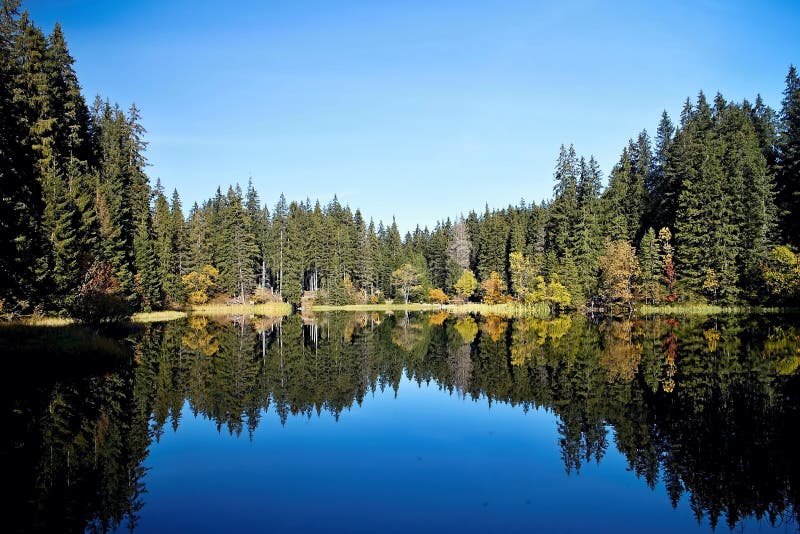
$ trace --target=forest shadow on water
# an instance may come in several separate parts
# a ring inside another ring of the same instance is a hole
[[[283,530],[446,530],[455,526],[468,531],[591,528],[595,530],[756,529],[797,530],[799,460],[797,453],[800,333],[794,318],[786,316],[593,320],[580,315],[538,319],[422,314],[337,313],[277,318],[211,318],[195,316],[109,337],[77,327],[0,327],[0,347],[10,362],[2,383],[6,429],[3,450],[12,531],[213,530],[228,523],[239,528]],[[623,489],[643,515],[628,514],[618,526],[606,522],[601,494]],[[239,514],[231,502],[245,494],[259,502],[258,514]],[[579,505],[588,509],[574,518],[544,512],[549,503],[563,511]],[[228,503],[223,524],[203,499]],[[368,485],[377,510],[366,512],[362,485]],[[201,490],[195,484],[205,473],[219,485]],[[666,515],[663,524],[646,515],[647,505]],[[196,518],[186,517],[184,500],[194,501]],[[519,509],[497,504],[519,496]],[[295,492],[308,494],[311,502],[294,502]],[[596,501],[577,504],[585,491]],[[275,518],[282,505],[291,517]],[[496,499],[480,496],[491,486]],[[486,428],[483,438],[469,431]]]

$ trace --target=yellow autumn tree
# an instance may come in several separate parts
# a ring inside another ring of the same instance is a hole
[[[484,293],[483,302],[487,304],[497,304],[505,302],[509,299],[506,294],[507,286],[505,282],[496,271],[492,271],[489,277],[481,283],[481,287]]]
[[[601,272],[601,281],[600,294],[603,298],[612,308],[613,314],[613,304],[627,305],[630,311],[633,312],[634,290],[634,283],[639,272],[639,263],[634,249],[628,241],[622,240],[606,240],[604,253],[599,259],[599,265]]]
[[[449,297],[445,294],[443,290],[439,288],[430,288],[428,291],[428,299],[433,302],[441,305],[445,303],[449,300]]]
[[[192,271],[182,277],[182,283],[188,295],[188,303],[195,305],[200,305],[205,304],[208,300],[208,291],[214,286],[219,275],[219,271],[214,267],[210,265],[204,265],[201,269]]]
[[[478,286],[478,282],[477,279],[472,271],[465,268],[459,278],[454,285],[454,288],[458,295],[467,301],[474,293]]]

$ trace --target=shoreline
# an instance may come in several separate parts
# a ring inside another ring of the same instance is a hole
[[[495,304],[470,303],[464,304],[437,304],[425,303],[393,304],[313,305],[293,310],[291,305],[286,303],[273,304],[217,306],[194,306],[179,310],[168,310],[134,313],[127,323],[132,324],[145,324],[183,319],[193,315],[206,316],[225,316],[248,315],[271,317],[282,317],[298,313],[376,312],[384,313],[405,312],[444,312],[455,315],[477,314],[482,315],[498,315],[510,317],[535,317],[542,318],[554,315],[547,305],[523,305],[515,303]],[[763,315],[782,314],[800,314],[800,308],[796,307],[732,305],[724,306],[694,304],[661,306],[641,305],[635,307],[633,315],[642,317],[661,316]],[[55,327],[81,324],[77,320],[67,317],[43,316],[19,318],[0,322],[0,324],[19,324],[32,326]],[[570,312],[586,314],[588,310],[583,309]],[[617,313],[612,317],[626,317],[627,313]],[[600,315],[612,316],[602,312],[594,312]]]

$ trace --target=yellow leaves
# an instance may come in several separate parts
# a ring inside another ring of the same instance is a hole
[[[468,300],[474,293],[478,286],[477,280],[473,272],[466,268],[462,273],[457,282],[454,284],[454,288],[459,295]]]
[[[662,387],[664,392],[669,393],[673,392],[676,384],[675,383],[674,379],[670,378],[668,378],[662,383]]]
[[[552,275],[550,282],[547,286],[547,300],[561,307],[569,306],[571,303],[571,296],[564,285],[561,284],[556,275]]]
[[[188,303],[195,305],[200,305],[204,304],[208,301],[208,297],[205,291],[194,291],[189,294],[188,299]]]
[[[449,298],[442,289],[438,288],[432,288],[428,290],[428,299],[434,302],[439,304],[443,304],[447,302]]]
[[[508,301],[508,296],[504,294],[508,287],[505,282],[496,271],[492,271],[489,277],[480,284],[484,292],[483,302],[487,304],[500,304]]]
[[[207,292],[216,282],[220,272],[214,267],[210,265],[204,265],[199,271],[195,270],[183,276],[182,281],[184,287],[189,295],[188,300],[190,304],[197,305],[205,304],[208,300]]]
[[[704,279],[702,289],[709,291],[714,292],[719,289],[720,285],[719,279],[717,274],[715,270],[711,268],[704,268]]]
[[[607,240],[605,247],[605,252],[599,259],[599,265],[602,273],[601,294],[607,301],[628,304],[633,300],[633,282],[639,271],[639,264],[634,249],[628,241],[620,240],[615,241]]]
[[[193,315],[188,318],[188,323],[191,328],[195,330],[201,330],[206,328],[208,324],[208,319],[203,316],[199,316]]]
[[[410,263],[406,263],[396,270],[391,273],[391,283],[398,291],[402,293],[405,302],[408,303],[411,294],[418,292],[421,288],[420,281],[421,276],[418,269]]]

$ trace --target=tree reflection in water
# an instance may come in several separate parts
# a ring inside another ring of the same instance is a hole
[[[10,338],[33,334],[3,332],[2,344],[26,362],[5,387],[8,427],[5,457],[15,492],[10,504],[18,512],[12,530],[110,530],[124,523],[134,527],[142,499],[143,463],[151,440],[158,441],[167,429],[178,430],[184,405],[235,437],[246,432],[251,440],[265,413],[273,410],[284,424],[290,415],[310,417],[325,411],[338,418],[372,392],[397,389],[404,376],[463,397],[511,404],[525,410],[544,407],[556,414],[562,460],[567,474],[577,474],[587,462],[601,462],[611,442],[626,458],[631,470],[653,488],[662,479],[674,506],[686,493],[694,513],[714,526],[721,520],[733,528],[744,517],[766,518],[770,523],[796,522],[798,462],[794,432],[798,425],[798,367],[800,363],[800,331],[781,318],[665,319],[630,319],[595,323],[580,315],[548,319],[402,314],[371,314],[220,320],[194,316],[185,321],[151,325],[121,341],[106,341],[113,359],[35,353]]]

